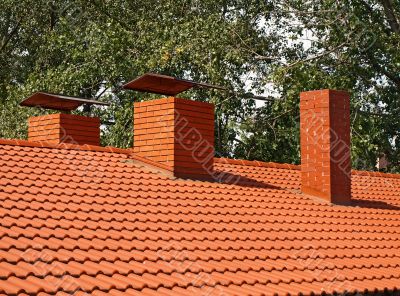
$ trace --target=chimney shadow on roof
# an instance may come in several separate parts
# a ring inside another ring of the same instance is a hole
[[[232,185],[243,186],[241,187],[261,188],[268,189],[283,190],[284,188],[261,181],[244,176],[232,173],[233,172],[219,171],[215,171],[215,173],[213,177],[213,181],[223,184]]]
[[[366,200],[356,199],[352,199],[350,206],[354,207],[365,208],[373,209],[390,210],[396,210],[394,211],[400,210],[400,207],[395,205],[388,204],[387,202],[376,200]]]

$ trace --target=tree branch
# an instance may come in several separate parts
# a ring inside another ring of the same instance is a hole
[[[267,56],[261,55],[253,50],[242,38],[235,30],[232,30],[233,33],[237,36],[244,47],[247,51],[253,54],[254,54],[255,59],[258,60],[270,61],[271,62],[279,59],[279,57],[271,56]]]
[[[2,52],[6,47],[14,36],[18,31],[20,27],[21,23],[21,20],[19,20],[17,24],[9,34],[3,40],[0,47],[0,52]]]
[[[377,8],[370,5],[370,4],[363,0],[358,0],[359,3],[367,10],[368,14],[374,17],[374,22],[379,22],[381,25],[382,29],[385,33],[385,34],[389,35],[391,34],[391,30],[385,25],[387,24],[382,23],[382,19],[379,9],[375,9]]]
[[[381,4],[383,5],[385,14],[390,26],[393,33],[400,33],[400,26],[394,11],[392,0],[380,0]]]
[[[377,71],[383,74],[390,80],[395,83],[398,88],[400,89],[400,77],[396,76],[395,74],[391,73],[385,69],[371,57],[368,57],[372,67]]]
[[[303,63],[311,61],[317,59],[321,58],[330,54],[338,50],[343,47],[348,43],[346,42],[344,42],[339,45],[331,49],[320,53],[312,56],[305,59],[296,61],[286,66],[287,68],[291,68],[300,63]]]

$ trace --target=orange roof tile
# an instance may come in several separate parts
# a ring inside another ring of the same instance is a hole
[[[164,174],[156,164],[132,154],[131,150],[7,140],[0,141],[0,295],[88,295],[272,295],[380,291],[400,289],[400,179],[398,175],[353,171],[352,182],[353,206],[331,205],[300,193],[299,166],[225,159],[215,159],[215,169],[225,176],[220,182],[181,180]]]

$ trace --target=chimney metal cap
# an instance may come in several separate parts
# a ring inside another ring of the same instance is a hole
[[[76,109],[82,105],[86,104],[93,105],[98,105],[109,106],[109,103],[101,102],[96,100],[79,98],[75,97],[67,96],[59,94],[55,94],[43,92],[37,92],[25,99],[20,103],[20,106],[37,107],[48,109],[64,111],[71,111]]]
[[[222,90],[227,90],[226,88],[219,86],[203,83],[196,82],[189,80],[175,78],[170,76],[152,73],[147,73],[139,77],[124,85],[123,88],[126,89],[136,90],[136,91],[153,93],[163,95],[174,96],[180,93],[195,87],[212,88]]]

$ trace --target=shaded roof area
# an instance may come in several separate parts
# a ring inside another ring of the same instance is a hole
[[[54,147],[21,141],[0,140],[0,295],[36,294],[63,295],[67,293],[102,295],[255,295],[328,293],[348,291],[374,291],[395,290],[400,287],[400,180],[398,176],[353,171],[352,184],[354,206],[334,206],[300,194],[299,167],[267,163],[216,159],[215,169],[224,176],[222,183],[172,179],[143,162],[128,150],[83,146],[62,145]]]

